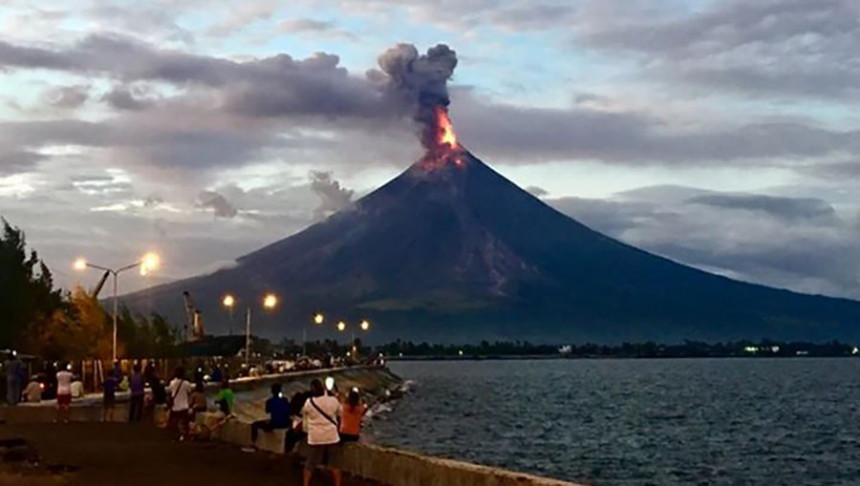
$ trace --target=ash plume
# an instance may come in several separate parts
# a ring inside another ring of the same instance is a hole
[[[350,206],[352,203],[354,192],[341,186],[340,182],[334,179],[332,171],[312,171],[309,173],[310,183],[310,188],[321,200],[320,204],[314,211],[314,220],[321,220],[337,212]]]
[[[195,207],[203,209],[211,210],[215,217],[216,218],[232,218],[238,215],[238,211],[224,196],[217,192],[211,191],[202,191],[198,196],[195,202]]]
[[[413,44],[399,44],[384,52],[377,61],[381,69],[387,76],[387,89],[389,93],[407,106],[416,121],[422,125],[422,143],[429,152],[436,150],[438,137],[437,109],[446,110],[450,102],[447,83],[452,76],[457,64],[456,52],[444,44],[439,44],[427,50],[426,54],[420,54]]]

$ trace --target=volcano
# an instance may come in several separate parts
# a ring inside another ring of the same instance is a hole
[[[190,291],[206,318],[207,332],[225,333],[228,323],[220,299],[229,291],[242,303],[257,302],[266,292],[274,292],[282,298],[277,312],[255,311],[254,333],[268,337],[300,337],[305,327],[310,339],[334,337],[334,321],[370,319],[374,326],[364,339],[376,343],[398,339],[447,343],[503,339],[554,343],[574,341],[604,342],[751,339],[767,338],[793,340],[857,339],[860,335],[860,302],[802,294],[740,282],[694,269],[635,248],[594,231],[543,203],[499,174],[454,142],[441,154],[430,154],[393,180],[345,210],[301,232],[238,259],[236,266],[210,275],[179,281],[124,298],[132,308],[158,311],[178,321],[183,316],[182,291]],[[326,325],[314,326],[310,319],[319,311],[326,315]]]

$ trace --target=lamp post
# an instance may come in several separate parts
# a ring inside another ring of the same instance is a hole
[[[222,304],[229,310],[229,335],[232,336],[234,323],[234,317],[233,311],[235,303],[235,298],[230,294],[228,294],[223,297]]]
[[[160,257],[155,253],[150,252],[145,255],[136,263],[115,269],[90,263],[85,258],[80,258],[74,262],[74,268],[79,271],[83,271],[88,268],[92,268],[104,271],[112,276],[113,284],[113,292],[112,296],[113,306],[112,361],[117,361],[117,340],[118,318],[118,274],[134,268],[138,268],[142,277],[157,269],[160,265]]]
[[[248,366],[250,356],[251,334],[252,308],[248,305],[246,315],[246,328],[245,332],[246,336],[245,349],[245,365]],[[263,308],[267,310],[271,310],[278,306],[278,298],[275,294],[269,293],[263,299]]]
[[[306,346],[307,340],[307,323],[305,322],[303,329],[303,341],[302,352],[303,356],[307,356]],[[324,322],[324,315],[321,313],[316,313],[313,317],[313,323],[316,325],[322,325]]]
[[[343,332],[349,327],[351,331],[351,342],[350,347],[351,353],[353,357],[357,354],[356,351],[355,339],[356,327],[358,327],[362,332],[367,332],[371,329],[371,324],[369,320],[364,319],[356,325],[348,326],[345,321],[339,321],[336,327],[339,332]]]

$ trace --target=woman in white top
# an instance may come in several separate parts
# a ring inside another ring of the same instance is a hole
[[[319,466],[329,466],[332,472],[335,486],[342,486],[342,473],[340,469],[334,467],[330,467],[333,453],[337,451],[340,440],[338,430],[342,407],[340,402],[336,397],[326,395],[323,383],[316,379],[311,382],[311,396],[306,402],[302,409],[302,413],[309,450],[303,474],[303,486],[309,486],[314,469]]]
[[[178,431],[180,441],[184,441],[189,429],[190,405],[190,395],[193,390],[191,383],[185,380],[185,372],[184,368],[180,366],[175,371],[173,380],[169,384],[167,392],[167,400],[169,409],[168,428],[176,427]]]
[[[72,398],[71,391],[71,386],[74,376],[71,370],[71,364],[65,364],[56,375],[57,383],[57,421],[69,422],[69,410]]]

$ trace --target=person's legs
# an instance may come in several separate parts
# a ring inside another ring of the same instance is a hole
[[[190,416],[188,410],[181,412],[180,421],[179,420],[180,428],[180,441],[184,440],[188,434],[189,430],[189,420]]]
[[[260,429],[269,432],[273,430],[271,420],[259,420],[261,421],[256,421],[251,424],[251,439],[252,445],[255,445],[258,437],[258,433]]]
[[[133,395],[130,397],[129,404],[129,408],[128,421],[131,422],[135,421],[137,402],[137,396]]]
[[[11,394],[11,398],[10,405],[17,406],[20,402],[22,389],[20,380],[13,380],[9,391]]]
[[[15,381],[17,380],[11,379],[7,379],[7,400],[8,404],[12,406],[16,406],[18,402],[15,398],[15,388],[16,390]],[[17,397],[20,398],[20,393]]]
[[[342,473],[341,469],[333,468],[331,469],[334,482],[334,486],[342,486]]]
[[[303,475],[303,482],[304,486],[309,486],[315,468],[324,462],[325,446],[319,446],[309,445],[307,449],[307,456],[305,460]]]

